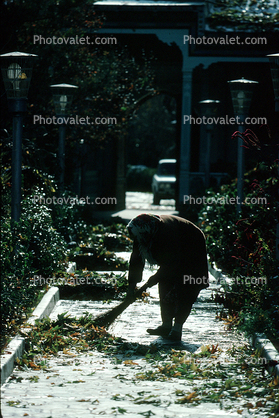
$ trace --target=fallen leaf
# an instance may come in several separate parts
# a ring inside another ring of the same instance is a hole
[[[123,363],[123,364],[128,365],[138,365],[138,363],[137,363],[132,360],[125,360]]]
[[[254,408],[253,404],[251,403],[247,403],[243,405],[249,409]]]
[[[188,395],[179,400],[178,402],[183,404],[184,403],[192,402],[193,398],[197,397],[197,393],[195,392],[193,392]]]

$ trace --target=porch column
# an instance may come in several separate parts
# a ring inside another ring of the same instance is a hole
[[[124,135],[123,135],[118,138],[117,151],[117,155],[116,178],[116,196],[117,202],[116,209],[119,210],[124,210],[126,206],[125,199],[126,187],[125,164],[125,139]]]
[[[184,116],[191,116],[191,106],[192,84],[192,68],[183,68],[183,75],[182,96],[181,129],[180,153],[179,182],[179,206],[183,204],[184,199],[184,195],[190,195],[190,162],[191,140],[191,126],[189,121],[184,123]]]

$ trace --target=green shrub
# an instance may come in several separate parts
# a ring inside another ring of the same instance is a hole
[[[261,163],[258,168],[253,170],[245,175],[244,190],[244,198],[255,199],[266,199],[259,204],[243,204],[241,215],[236,215],[236,205],[220,204],[205,205],[199,213],[199,223],[206,236],[208,253],[212,262],[214,261],[224,272],[235,276],[239,275],[250,276],[274,275],[275,245],[275,230],[277,221],[276,206],[277,192],[279,181],[277,177],[277,169],[276,165],[269,167]],[[218,193],[207,191],[207,197],[212,197],[220,202],[224,199],[236,198],[236,181],[228,185],[223,185]]]
[[[277,335],[276,329],[274,323],[273,308],[268,310],[261,308],[257,306],[249,306],[244,307],[239,316],[240,321],[239,328],[249,336],[253,336],[255,332],[264,333],[271,336],[276,337]]]
[[[245,174],[244,189],[244,198],[262,199],[259,204],[246,203],[242,205],[242,210],[240,214],[236,215],[236,205],[218,204],[205,205],[199,213],[199,223],[206,236],[207,248],[211,263],[215,262],[218,267],[229,276],[233,278],[231,286],[224,293],[218,292],[215,296],[215,301],[224,304],[231,315],[240,315],[240,326],[246,333],[261,332],[267,332],[274,337],[279,337],[279,264],[276,259],[275,250],[277,216],[276,209],[278,202],[278,183],[277,166],[260,163],[256,168]],[[236,197],[236,180],[230,184],[221,186],[220,192],[207,191],[207,196],[219,201]],[[264,283],[252,284],[250,282],[253,277],[257,279],[264,278]]]
[[[2,336],[5,340],[5,335],[9,332],[13,325],[20,322],[32,308],[40,292],[40,288],[34,285],[32,279],[36,275],[42,275],[45,279],[53,274],[53,272],[61,268],[61,264],[65,261],[67,253],[65,241],[61,234],[54,229],[51,214],[51,209],[45,206],[34,202],[33,197],[31,195],[22,201],[22,209],[20,222],[15,224],[12,231],[10,218],[2,217],[1,222],[1,234],[2,238],[0,246],[1,256],[1,300],[2,322]]]
[[[151,188],[152,178],[155,173],[156,173],[156,169],[149,168],[142,166],[136,166],[128,165],[127,170],[126,178],[127,184],[127,189],[128,191],[132,191],[151,192]]]

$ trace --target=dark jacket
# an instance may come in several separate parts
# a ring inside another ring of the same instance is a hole
[[[177,284],[180,284],[196,286],[201,289],[208,287],[208,269],[205,239],[203,232],[195,225],[191,222],[182,218],[172,215],[160,215],[161,221],[157,232],[153,239],[150,251],[153,257],[160,267],[157,272],[153,277],[155,282],[167,281],[171,281]],[[133,252],[131,254],[128,279],[130,284],[142,281],[142,273],[144,266],[144,262],[140,254],[137,242],[134,242]]]

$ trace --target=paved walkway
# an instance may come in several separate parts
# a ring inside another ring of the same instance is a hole
[[[231,374],[221,407],[218,403],[203,402],[198,405],[177,402],[181,393],[187,394],[193,392],[193,388],[204,381],[172,378],[160,379],[141,379],[140,375],[151,373],[158,368],[158,362],[148,362],[144,355],[137,354],[132,350],[123,354],[110,355],[94,350],[82,354],[71,350],[48,360],[49,369],[36,371],[28,369],[22,371],[15,368],[14,372],[2,388],[2,410],[3,418],[21,417],[42,418],[81,418],[105,416],[184,418],[190,417],[197,418],[252,417],[261,418],[270,416],[265,409],[251,409],[244,399],[233,396],[230,391],[230,381],[242,378],[242,372],[238,375]],[[223,323],[216,319],[216,307],[211,298],[211,292],[218,288],[215,280],[211,275],[210,280],[211,284],[210,288],[202,291],[183,329],[182,342],[174,345],[154,336],[150,336],[145,330],[149,327],[157,327],[160,323],[160,311],[157,287],[151,288],[148,303],[138,301],[128,307],[109,329],[111,333],[126,340],[131,346],[156,344],[165,349],[173,349],[175,353],[198,353],[202,346],[218,345],[222,352],[217,358],[233,362],[228,356],[227,349],[240,346],[248,342],[237,333],[227,331]],[[114,215],[129,220],[141,212],[168,213],[175,213],[173,201],[162,201],[162,205],[156,207],[152,205],[152,194],[128,192],[127,197],[127,209]],[[109,305],[100,301],[79,301],[59,300],[51,314],[51,318],[55,319],[59,313],[65,312],[78,317],[88,312],[97,315],[119,302],[112,301]],[[263,395],[258,399],[264,399],[262,384],[260,380],[259,386],[251,396]],[[144,271],[143,281],[147,280],[152,273],[147,267]],[[225,409],[234,401],[234,413]],[[119,253],[125,259],[129,258],[129,253]],[[213,391],[218,379],[214,379],[212,383]],[[158,361],[164,361],[163,353]],[[257,401],[250,399],[254,406]],[[235,407],[239,404],[238,413]]]
[[[150,370],[151,365],[146,361],[145,356],[135,355],[129,357],[121,355],[115,357],[94,350],[86,353],[69,352],[50,359],[48,371],[35,371],[28,369],[21,371],[15,369],[13,375],[3,387],[2,408],[3,418],[27,416],[37,418],[70,418],[100,416],[122,416],[130,417],[151,416],[173,418],[215,418],[240,416],[237,412],[231,413],[220,409],[220,405],[213,403],[203,403],[197,406],[176,403],[178,391],[188,392],[192,390],[188,380],[171,379],[150,381],[137,379],[135,374]],[[211,277],[211,288],[202,291],[183,330],[183,342],[175,346],[174,350],[183,350],[187,352],[195,352],[203,345],[219,344],[221,350],[246,342],[240,336],[225,330],[223,323],[215,319],[216,311],[210,296],[215,286],[213,277]],[[150,344],[151,342],[163,345],[163,340],[146,334],[146,327],[156,327],[160,322],[160,314],[157,287],[152,287],[148,304],[138,301],[126,309],[110,328],[110,332],[132,343]],[[94,301],[74,301],[60,300],[50,315],[54,319],[59,313],[67,311],[74,316],[83,315],[86,311],[95,314],[112,306]],[[146,269],[144,273],[144,281],[151,275],[150,270]],[[259,418],[267,415],[247,413],[247,417],[255,416]]]
[[[142,213],[152,213],[169,215],[171,214],[178,215],[178,211],[176,211],[175,206],[175,199],[169,199],[161,200],[160,205],[153,205],[153,193],[137,192],[126,192],[126,209],[116,212],[107,211],[107,212],[98,211],[93,214],[96,219],[111,218],[115,218],[120,217],[123,221],[127,222],[136,216]]]

